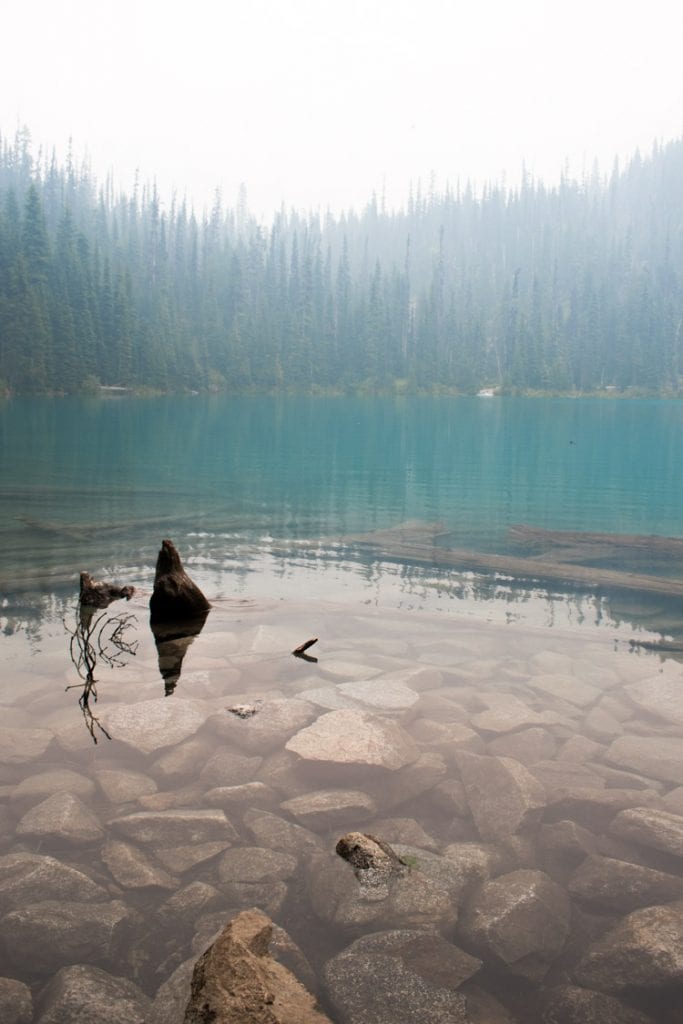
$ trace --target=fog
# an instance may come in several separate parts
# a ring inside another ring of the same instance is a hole
[[[682,16],[675,0],[653,0],[644,23],[642,4],[580,0],[569,7],[539,0],[487,0],[477,5],[450,0],[350,2],[253,0],[249,5],[202,0],[189,5],[173,0],[103,0],[94,6],[84,0],[10,0],[3,5],[3,52],[0,64],[0,132],[11,137],[18,123],[28,125],[34,141],[65,155],[70,137],[77,157],[86,153],[99,178],[113,169],[116,182],[128,189],[138,168],[143,180],[155,177],[163,196],[178,188],[202,207],[218,186],[231,204],[244,181],[253,212],[268,217],[281,202],[303,208],[363,207],[373,189],[391,205],[404,201],[412,182],[518,180],[523,164],[531,174],[553,182],[567,166],[578,177],[597,158],[607,171],[615,158],[679,135],[683,125],[679,43]]]

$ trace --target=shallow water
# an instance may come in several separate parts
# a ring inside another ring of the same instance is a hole
[[[461,753],[512,757],[545,787],[544,808],[507,838],[485,839],[491,879],[519,870],[542,870],[571,897],[572,915],[560,952],[531,978],[473,944],[464,926],[476,885],[451,898],[461,922],[437,900],[433,921],[448,941],[480,957],[484,965],[460,989],[475,1007],[483,989],[499,1002],[496,1020],[541,1021],[543,999],[575,977],[581,954],[634,908],[619,894],[583,890],[575,875],[588,854],[682,878],[681,858],[625,840],[611,830],[621,808],[644,807],[683,813],[677,769],[626,764],[613,744],[625,736],[682,747],[681,703],[645,708],[633,687],[655,678],[667,692],[680,683],[680,663],[630,643],[680,633],[677,602],[631,594],[574,591],[430,565],[411,565],[353,545],[352,537],[410,520],[442,521],[460,544],[504,552],[507,527],[521,521],[551,529],[680,535],[679,408],[661,403],[557,403],[543,422],[529,403],[381,403],[371,416],[367,403],[270,402],[180,402],[26,403],[2,414],[3,593],[0,647],[3,761],[0,767],[0,927],[4,975],[27,982],[35,997],[73,953],[28,955],[31,943],[14,917],[1,858],[33,852],[81,870],[127,911],[125,941],[107,951],[84,947],[77,958],[133,980],[149,997],[239,909],[260,905],[297,940],[316,977],[320,1000],[335,1021],[350,1021],[341,996],[323,981],[324,965],[360,935],[425,921],[391,903],[360,924],[347,903],[326,904],[319,892],[335,890],[348,866],[333,854],[336,840],[353,827],[410,848],[414,873],[428,872],[430,855],[456,863],[482,841],[481,826],[461,789]],[[398,725],[421,755],[399,770],[307,763],[285,747],[301,730],[336,708],[351,708]],[[147,602],[160,535],[173,536],[190,571],[214,606],[200,635],[157,649],[147,623]],[[132,602],[118,601],[103,614],[101,645],[120,665],[97,659],[97,697],[85,715],[77,700],[83,688],[68,644],[78,625],[75,580],[81,567],[139,587]],[[162,807],[166,811],[224,810],[230,828],[220,849],[180,853],[164,835],[131,838],[120,819]],[[102,831],[96,838],[65,838],[54,824],[41,832],[26,818],[54,791],[72,785]],[[612,995],[663,1024],[673,1024],[672,985],[663,990],[618,990]],[[553,853],[548,835],[563,813],[589,834],[580,853]],[[170,707],[181,706],[194,723],[186,734],[151,739]],[[316,816],[289,803],[323,789],[336,791],[339,803]],[[278,869],[250,869],[236,857],[243,848],[254,862],[268,850],[294,858]],[[157,875],[132,880],[121,865],[121,840]],[[590,452],[572,476],[558,455],[558,438]],[[113,645],[107,619],[122,615],[131,653]],[[635,443],[652,436],[655,420],[661,437],[649,460],[636,458]],[[48,885],[21,897],[22,909],[56,896]],[[136,772],[124,799],[107,773]],[[313,662],[291,657],[292,648],[314,636]],[[254,718],[239,720],[226,708],[260,701]],[[214,887],[211,901],[188,898],[191,882]],[[257,791],[216,795],[219,788],[262,782]],[[628,455],[615,452],[617,422],[632,446]],[[279,723],[267,736],[253,731],[284,707]],[[367,807],[348,811],[347,790],[365,795]],[[645,893],[638,907],[671,902],[667,899]],[[184,910],[169,911],[168,900],[183,892]],[[497,709],[513,718],[502,724],[486,716]],[[81,783],[59,781],[63,770],[73,771]]]

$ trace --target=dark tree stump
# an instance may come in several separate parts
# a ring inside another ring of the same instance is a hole
[[[180,557],[173,543],[169,539],[164,539],[157,560],[153,594],[150,599],[150,619],[151,623],[172,622],[179,622],[191,619],[195,619],[208,612],[210,604],[201,591],[184,570]]]
[[[119,586],[102,581],[96,581],[84,570],[80,575],[80,589],[79,600],[82,605],[97,608],[106,608],[112,601],[122,598],[130,600],[136,589],[132,586]]]

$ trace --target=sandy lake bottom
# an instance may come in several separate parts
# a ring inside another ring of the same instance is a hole
[[[217,601],[200,635],[153,640],[143,597],[110,605],[90,637],[97,655],[97,699],[81,710],[78,672],[69,656],[69,633],[55,617],[26,659],[24,639],[5,635],[0,700],[0,1019],[31,1024],[66,1021],[78,989],[94,1023],[104,999],[109,1022],[182,1023],[193,963],[221,928],[242,909],[261,908],[289,937],[276,930],[272,949],[316,995],[325,1014],[340,1024],[421,1022],[674,1024],[683,998],[683,696],[680,662],[631,647],[621,632],[588,625],[558,628],[357,604],[251,599]],[[334,852],[338,839],[350,831],[372,834],[391,846],[403,863],[377,887]],[[315,636],[310,661],[291,656],[292,648]],[[135,654],[116,645],[116,637],[136,646]],[[75,612],[65,622],[77,633]]]

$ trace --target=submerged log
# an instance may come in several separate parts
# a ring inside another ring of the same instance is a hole
[[[97,608],[106,608],[112,601],[122,598],[130,600],[136,589],[132,586],[119,586],[103,581],[96,581],[84,570],[80,575],[80,587],[79,600],[81,605]]]
[[[205,616],[210,608],[210,604],[202,592],[184,570],[179,554],[171,540],[163,539],[157,560],[153,594],[150,599],[150,619],[151,623],[170,622],[180,622]]]

